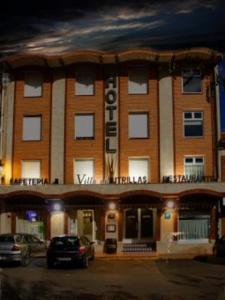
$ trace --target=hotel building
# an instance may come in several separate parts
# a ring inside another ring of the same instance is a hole
[[[111,53],[96,51],[79,51],[71,54],[55,56],[31,55],[9,57],[1,61],[2,68],[0,142],[1,167],[0,204],[0,232],[32,232],[47,240],[58,234],[84,234],[101,246],[106,238],[117,238],[120,252],[137,248],[144,251],[150,248],[160,253],[172,252],[177,253],[210,253],[215,239],[225,233],[225,224],[223,216],[225,167],[225,156],[217,147],[220,134],[218,125],[219,99],[218,88],[215,81],[215,67],[219,60],[221,54],[209,49],[193,49],[178,51],[158,51],[145,49]]]

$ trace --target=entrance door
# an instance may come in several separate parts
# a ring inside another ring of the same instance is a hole
[[[125,238],[128,239],[134,239],[138,238],[138,210],[136,209],[130,209],[125,212]]]
[[[153,236],[153,211],[149,209],[141,209],[141,239],[148,238],[152,238]]]

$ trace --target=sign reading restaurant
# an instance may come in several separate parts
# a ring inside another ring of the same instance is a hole
[[[205,176],[187,175],[171,175],[169,176],[163,176],[162,181],[164,183],[192,183],[209,182],[214,182],[218,180],[215,177],[211,176]]]

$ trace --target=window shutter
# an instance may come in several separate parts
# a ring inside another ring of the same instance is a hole
[[[22,178],[40,178],[40,161],[22,161]]]
[[[32,140],[30,141],[40,140],[41,138],[41,117],[39,116],[29,116],[23,118],[23,140],[25,141],[27,141]]]
[[[136,68],[129,70],[128,93],[131,94],[147,94],[148,90],[148,73],[146,69],[142,68]]]
[[[41,73],[39,72],[27,72],[26,74],[25,72],[24,89],[24,97],[40,97],[42,96],[42,92],[43,78]]]

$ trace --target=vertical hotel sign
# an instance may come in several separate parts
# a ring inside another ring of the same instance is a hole
[[[105,179],[112,183],[114,182],[114,178],[118,176],[118,77],[115,72],[107,72],[105,78]]]

